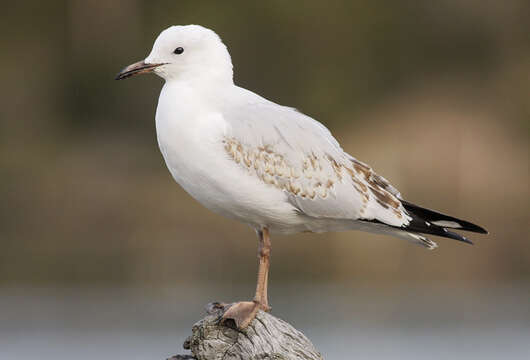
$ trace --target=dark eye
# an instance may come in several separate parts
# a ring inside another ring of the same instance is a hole
[[[178,47],[174,50],[174,54],[181,54],[185,51],[184,50],[182,47]]]

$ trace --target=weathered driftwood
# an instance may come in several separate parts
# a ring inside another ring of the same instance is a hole
[[[284,321],[260,310],[256,317],[246,329],[238,330],[230,324],[221,324],[220,320],[225,306],[218,303],[210,303],[206,308],[208,315],[193,326],[191,336],[184,342],[184,348],[192,351],[192,355],[175,355],[170,360],[235,360],[323,360],[321,355],[306,336]]]

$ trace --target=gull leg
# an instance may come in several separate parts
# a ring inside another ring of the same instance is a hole
[[[258,311],[259,310],[270,311],[270,308],[268,304],[267,287],[268,283],[268,273],[270,264],[271,243],[268,228],[264,228],[261,230],[257,231],[259,239],[258,254],[259,262],[256,292],[253,301],[245,301],[232,304],[225,312],[222,317],[222,323],[231,318],[234,321],[236,326],[240,329],[246,328],[255,317]]]
[[[259,240],[258,254],[259,262],[257,283],[255,296],[253,301],[260,305],[260,309],[269,312],[270,308],[268,304],[268,297],[267,293],[268,285],[268,274],[270,266],[271,243],[268,228],[264,228],[258,232]]]

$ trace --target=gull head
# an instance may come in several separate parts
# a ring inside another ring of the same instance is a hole
[[[189,81],[205,80],[214,81],[232,81],[232,65],[230,56],[226,47],[216,33],[211,30],[198,25],[188,25],[184,26],[172,26],[162,31],[155,41],[150,54],[144,59],[128,66],[118,73],[116,80],[124,79],[134,75],[153,72],[167,81],[175,79]]]

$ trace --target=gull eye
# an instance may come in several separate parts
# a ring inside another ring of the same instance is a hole
[[[173,52],[173,53],[178,55],[183,53],[184,51],[185,50],[181,47],[177,47]]]

